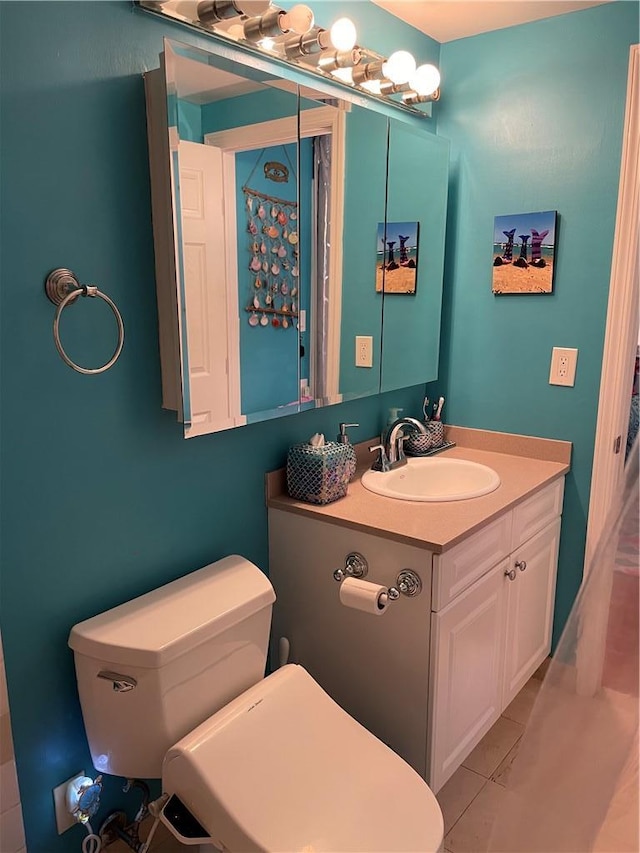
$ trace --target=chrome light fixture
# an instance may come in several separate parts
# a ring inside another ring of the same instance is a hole
[[[268,0],[159,0],[137,0],[137,5],[147,11],[164,16],[202,31],[211,33],[341,84],[424,117],[427,113],[416,105],[438,100],[440,96],[440,76],[436,67],[430,64],[417,65],[415,58],[406,50],[396,50],[387,58],[357,44],[356,28],[350,19],[341,16],[327,29],[315,26],[313,10],[305,4],[297,4],[287,10],[271,4]]]

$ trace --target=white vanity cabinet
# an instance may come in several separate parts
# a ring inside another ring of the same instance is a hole
[[[369,533],[333,521],[327,513],[320,517],[273,508],[269,509],[270,575],[277,597],[274,609],[272,663],[277,667],[279,637],[287,637],[291,645],[291,661],[301,663],[340,705],[411,764],[437,792],[477,744],[550,651],[551,633],[564,477],[560,477],[439,554],[426,544],[419,548],[384,536],[373,525]],[[424,588],[419,595],[392,602],[381,618],[341,605],[333,570],[343,566],[348,553],[360,552],[369,563],[368,581],[394,587],[399,571],[408,567],[419,574]]]
[[[428,782],[434,790],[438,791],[498,718],[550,651],[564,478],[560,478],[450,551],[434,557],[434,611],[431,624],[431,642],[428,751],[429,755]],[[469,583],[477,574],[479,565],[483,570],[480,579]],[[451,592],[466,583],[466,588],[454,596]]]

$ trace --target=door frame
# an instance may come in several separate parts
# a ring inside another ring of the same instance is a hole
[[[639,314],[638,310],[639,284],[638,266],[640,213],[640,45],[631,45],[630,54],[616,225],[613,253],[593,464],[583,580],[591,570],[592,558],[605,527],[614,496],[622,481],[624,465],[624,450],[628,428],[630,397],[635,352],[638,344]],[[581,615],[576,659],[577,681],[576,688],[579,695],[594,696],[601,686],[613,576],[612,571],[595,573],[592,581],[595,585],[585,600],[585,606]]]
[[[608,305],[593,461],[584,569],[586,575],[597,543],[603,530],[612,501],[623,474],[625,445],[628,430],[629,402],[639,325],[639,283],[638,274],[640,215],[640,45],[636,44],[630,47],[630,54],[619,188]]]

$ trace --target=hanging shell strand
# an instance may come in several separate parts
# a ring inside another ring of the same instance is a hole
[[[293,300],[299,289],[294,285],[298,275],[298,232],[289,225],[297,220],[297,202],[284,201],[244,187],[247,216],[247,230],[249,237],[249,301],[247,308],[249,325],[286,329],[297,325],[296,304]]]

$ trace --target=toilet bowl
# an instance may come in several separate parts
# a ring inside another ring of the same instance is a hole
[[[146,595],[76,625],[70,635],[85,726],[96,770],[132,778],[161,778],[166,800],[159,817],[181,843],[237,853],[241,851],[368,851],[421,851],[433,853],[442,849],[443,819],[436,798],[421,777],[403,760],[338,706],[302,666],[290,663],[263,678],[272,605],[275,597],[268,579],[253,564],[235,555],[208,566]]]

